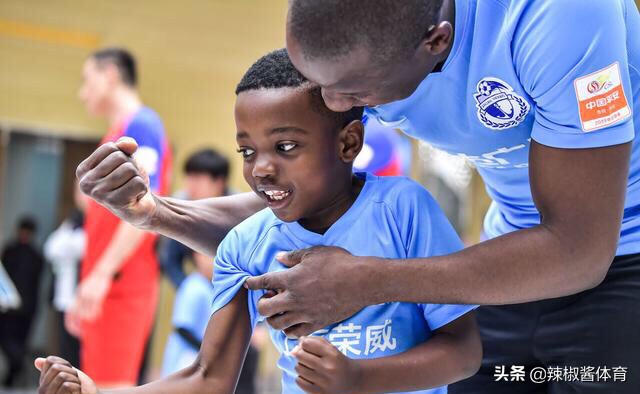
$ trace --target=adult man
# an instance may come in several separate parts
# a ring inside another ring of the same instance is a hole
[[[159,276],[155,250],[155,235],[142,231],[122,221],[95,202],[90,202],[86,212],[85,227],[87,242],[86,254],[81,266],[81,277],[74,302],[67,314],[67,327],[81,338],[81,367],[93,373],[99,387],[131,386],[136,382],[146,343],[151,331],[157,302]],[[161,121],[155,112],[143,105],[136,90],[137,74],[135,59],[128,51],[117,48],[107,48],[92,54],[83,66],[83,82],[79,95],[90,113],[108,119],[110,130],[103,140],[103,144],[125,136],[135,139],[139,145],[135,161],[145,172],[151,190],[163,195],[168,191],[171,160],[170,152]],[[131,163],[116,170],[124,176],[137,172],[136,166]]]
[[[249,287],[280,289],[279,295],[261,301],[260,310],[273,326],[293,335],[306,334],[349,316],[366,305],[391,301],[498,304],[525,303],[506,307],[483,307],[479,314],[486,356],[480,373],[465,384],[450,387],[452,392],[518,393],[523,392],[635,392],[640,384],[640,360],[628,344],[640,342],[636,328],[640,316],[636,306],[640,298],[640,209],[638,148],[634,142],[634,124],[640,124],[640,42],[640,16],[632,0],[598,1],[376,1],[367,2],[294,0],[290,4],[286,38],[290,56],[300,71],[323,87],[324,100],[333,110],[346,110],[355,105],[370,105],[372,115],[444,150],[470,158],[478,167],[494,201],[484,229],[492,239],[453,255],[380,264],[376,258],[352,256],[341,249],[318,248],[289,255],[282,260],[295,268],[246,281]],[[128,194],[94,189],[88,183],[84,189],[123,217],[145,228],[152,228],[198,246],[205,246],[204,232],[217,235],[257,204],[247,196],[196,204],[158,199],[147,193],[141,178],[130,178],[127,185],[137,192]],[[106,187],[115,183],[116,176],[98,176],[103,162],[120,149],[131,153],[134,148],[126,142],[97,151],[78,171]],[[537,384],[531,381],[497,381],[494,375],[502,367],[508,372],[541,368],[562,371],[552,382]],[[332,294],[331,300],[316,302],[324,294]],[[573,379],[575,369],[585,373]],[[613,367],[620,373],[614,382]],[[323,264],[312,276],[314,265]]]

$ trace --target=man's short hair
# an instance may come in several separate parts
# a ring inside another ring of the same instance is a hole
[[[136,61],[133,55],[128,50],[121,48],[113,47],[111,48],[105,48],[97,51],[92,54],[90,58],[94,59],[99,66],[106,64],[111,64],[116,67],[120,75],[121,81],[128,86],[133,87],[137,87],[138,78],[136,66]]]
[[[187,174],[205,173],[214,179],[222,177],[224,178],[228,178],[229,172],[229,163],[228,159],[213,149],[207,148],[198,151],[190,155],[185,164],[184,171]]]
[[[354,120],[361,120],[364,107],[355,107],[348,111],[344,112],[334,112],[328,109],[325,104],[321,94],[320,88],[311,84],[294,66],[291,62],[286,50],[283,48],[267,54],[256,61],[243,76],[236,89],[236,94],[252,90],[287,88],[308,88],[313,100],[313,106],[319,113],[334,117],[339,123],[342,128]]]
[[[366,48],[372,55],[372,61],[385,63],[396,58],[407,58],[427,35],[429,27],[437,23],[443,0],[369,0],[365,1],[355,0],[290,0],[288,25],[293,36],[300,45],[305,56],[311,58],[325,58],[334,59],[345,55],[357,48]]]

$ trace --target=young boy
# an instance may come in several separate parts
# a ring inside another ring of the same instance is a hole
[[[250,68],[238,86],[235,112],[239,150],[244,158],[244,177],[255,193],[262,197],[269,208],[251,217],[232,230],[219,247],[215,262],[213,312],[198,358],[192,365],[162,380],[136,388],[120,390],[116,393],[233,393],[253,326],[260,320],[256,307],[263,293],[249,292],[243,288],[244,280],[250,276],[285,268],[277,260],[279,251],[300,249],[315,245],[329,245],[344,248],[357,255],[373,255],[388,258],[407,258],[445,254],[462,248],[461,242],[435,202],[421,186],[405,178],[383,178],[362,174],[352,174],[352,163],[363,145],[362,108],[343,113],[330,112],[324,105],[319,92],[291,64],[285,51],[279,50],[265,56]],[[271,330],[272,340],[281,353],[279,365],[283,372],[283,393],[375,393],[419,390],[423,393],[446,393],[446,384],[474,375],[481,360],[481,344],[470,306],[388,303],[365,308],[347,320],[299,340],[287,338],[284,332]],[[61,358],[36,359],[36,365],[41,371],[41,393],[97,393],[90,378],[74,369]]]

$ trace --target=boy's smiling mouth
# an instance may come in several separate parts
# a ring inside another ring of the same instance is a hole
[[[291,193],[290,191],[274,190],[267,190],[263,192],[269,199],[274,201],[278,201],[282,200],[290,195]]]
[[[288,205],[291,199],[292,190],[283,188],[263,186],[258,186],[256,189],[261,196],[265,199],[269,207],[270,208],[275,210],[277,209],[281,209]]]

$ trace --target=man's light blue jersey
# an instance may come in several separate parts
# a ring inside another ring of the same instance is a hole
[[[640,149],[633,135],[640,125],[640,16],[633,0],[456,0],[455,35],[452,49],[442,71],[429,74],[409,98],[369,109],[368,113],[387,125],[393,126],[442,150],[466,158],[475,165],[485,182],[493,203],[485,219],[485,232],[491,237],[539,224],[540,217],[531,197],[528,168],[530,140],[547,146],[559,148],[588,148],[608,146],[634,141],[618,255],[640,253]]]
[[[357,199],[347,212],[330,227],[323,235],[306,230],[296,222],[288,223],[279,220],[268,208],[254,215],[233,229],[219,246],[215,262],[213,310],[217,311],[231,300],[248,277],[287,269],[274,259],[277,252],[296,250],[318,245],[340,246],[355,255],[398,259],[449,254],[462,248],[461,241],[437,204],[425,189],[407,178],[366,176],[366,181]],[[351,318],[317,332],[350,358],[377,358],[401,353],[429,339],[434,331],[473,309],[471,305],[445,305],[398,303],[386,303],[365,308]],[[297,340],[287,339],[284,333],[270,328],[271,339],[281,354],[278,365],[283,370],[283,393],[303,393],[296,384],[295,359],[289,352],[297,345]],[[248,308],[253,326],[263,318],[257,313],[257,302],[265,291],[250,291]],[[418,393],[446,393],[446,386]]]

